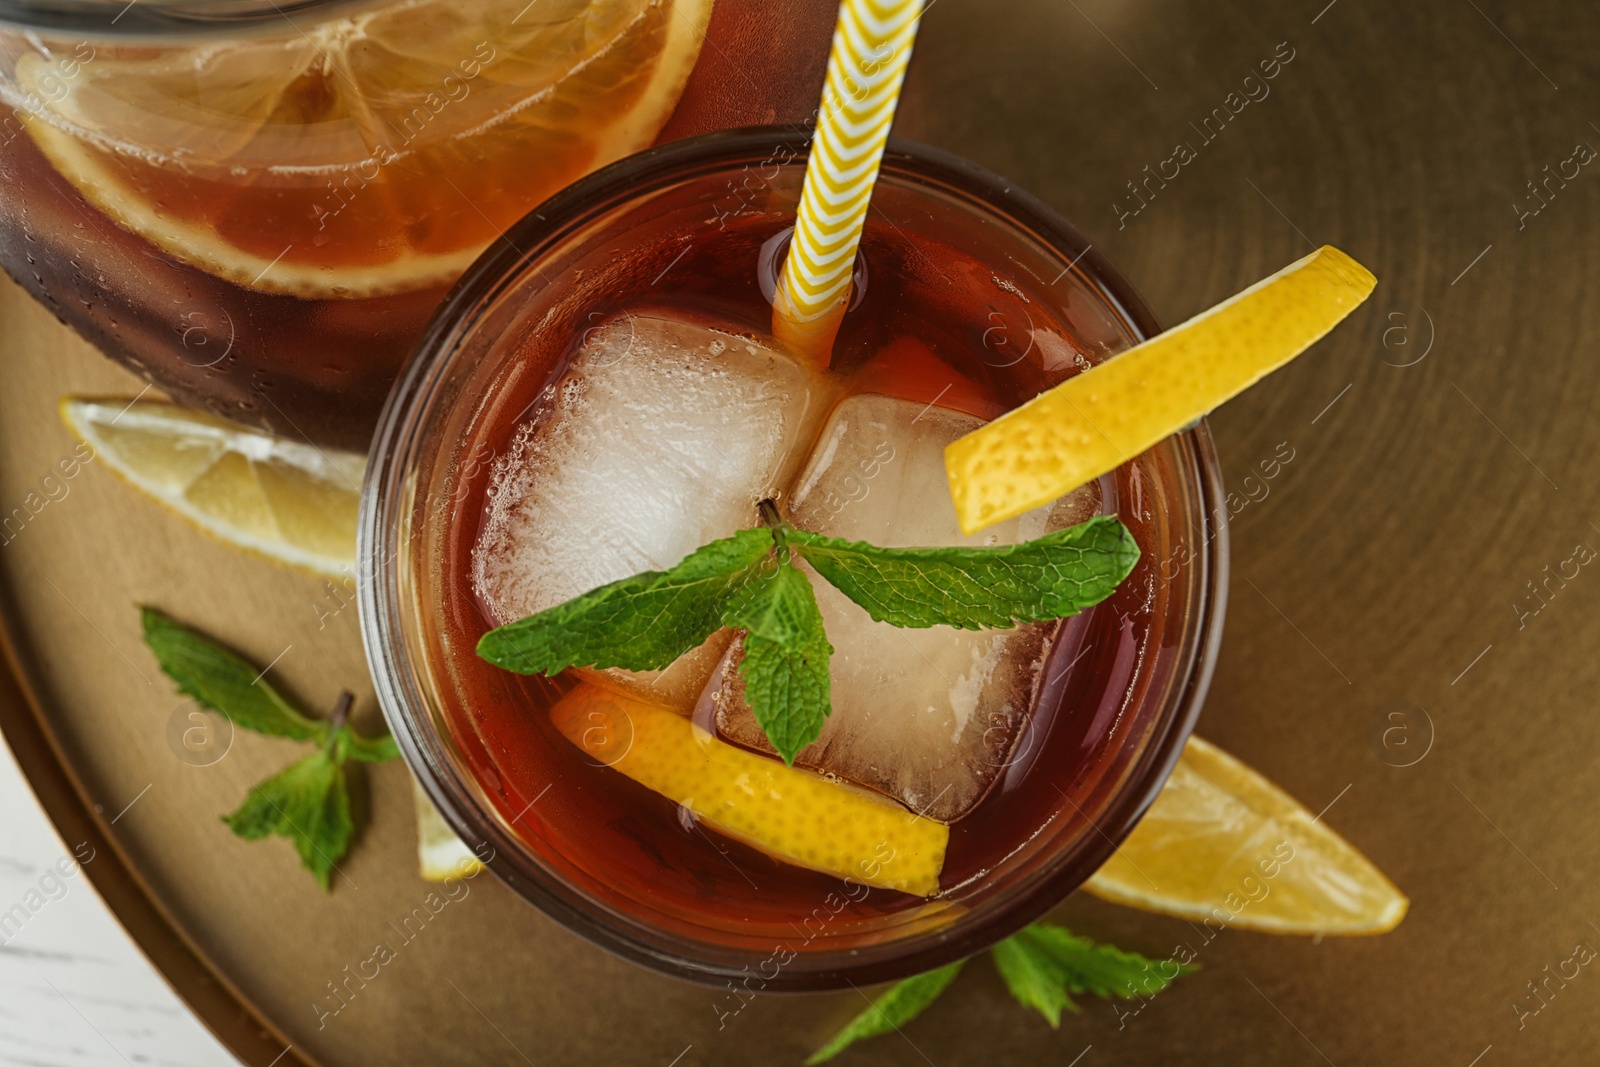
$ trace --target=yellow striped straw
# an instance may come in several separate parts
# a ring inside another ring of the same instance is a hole
[[[808,159],[795,231],[775,290],[773,336],[824,366],[849,298],[855,256],[911,50],[924,0],[843,0],[833,39],[821,107]]]

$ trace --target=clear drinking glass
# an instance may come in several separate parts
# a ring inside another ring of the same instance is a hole
[[[1226,522],[1216,458],[1206,424],[1167,439],[1101,481],[1102,509],[1119,513],[1142,547],[1141,564],[1110,600],[1060,625],[1042,670],[1030,729],[1009,756],[999,786],[952,829],[941,893],[928,901],[789,869],[752,851],[728,851],[615,771],[591,764],[549,725],[544,710],[571,683],[506,674],[472,655],[488,625],[467,588],[466,565],[484,505],[484,478],[528,403],[557,380],[587,327],[641,303],[717,309],[732,331],[762,332],[772,272],[799,198],[807,135],[771,128],[715,134],[650,150],[580,181],[521,222],[471,270],[439,311],[385,409],[372,455],[360,524],[359,586],[363,633],[381,704],[408,762],[453,827],[514,890],[573,930],[626,957],[682,977],[769,990],[811,990],[896,979],[972,954],[1039,917],[1082,883],[1129,832],[1161,788],[1200,712],[1220,640],[1226,585]],[[1021,398],[1132,345],[1158,328],[1144,305],[1109,264],[1045,205],[977,166],[920,145],[890,142],[858,260],[856,297],[835,350],[836,367],[914,334],[970,356],[970,375]],[[891,365],[899,389],[934,391],[926,365]]]

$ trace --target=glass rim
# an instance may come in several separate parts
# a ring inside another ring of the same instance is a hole
[[[682,978],[717,984],[740,976],[751,961],[727,949],[691,958],[673,948],[686,940],[606,908],[519,855],[520,837],[485,812],[447,753],[416,682],[419,673],[402,626],[403,520],[409,512],[413,468],[422,449],[426,419],[463,342],[497,296],[549,247],[612,207],[707,171],[788,147],[803,161],[812,133],[809,127],[766,126],[716,132],[650,149],[601,169],[555,195],[515,224],[470,267],[439,307],[391,391],[374,437],[361,499],[357,565],[358,602],[364,646],[381,707],[404,758],[455,832],[475,851],[492,850],[486,864],[519,895],[574,932],[624,958]],[[1122,783],[1077,851],[1083,864],[1056,863],[1026,894],[953,931],[938,931],[915,945],[897,943],[853,949],[839,965],[798,970],[781,968],[762,991],[817,991],[899,979],[969,956],[1046,914],[1069,895],[1114,852],[1161,791],[1198,719],[1218,656],[1227,591],[1228,527],[1220,469],[1209,426],[1203,421],[1177,437],[1190,470],[1204,544],[1185,565],[1197,568],[1192,630],[1178,650],[1163,729],[1133,759]],[[1034,234],[1089,278],[1134,335],[1142,340],[1160,332],[1152,313],[1120,273],[1063,218],[1037,198],[975,163],[917,142],[890,138],[883,169],[933,180]]]

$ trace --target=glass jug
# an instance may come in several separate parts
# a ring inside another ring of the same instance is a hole
[[[832,0],[142,0],[0,0],[0,183],[0,261],[10,275],[88,340],[177,399],[237,421],[317,443],[362,450],[399,366],[449,286],[510,224],[576,178],[658,141],[746,124],[805,121],[816,107],[836,9]]]

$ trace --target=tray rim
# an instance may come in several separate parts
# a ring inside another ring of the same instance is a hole
[[[95,850],[92,861],[80,866],[95,892],[150,965],[190,1013],[239,1061],[252,1067],[323,1067],[290,1041],[265,1011],[238,988],[184,929],[125,852],[67,757],[49,717],[41,686],[26,666],[30,662],[15,622],[16,604],[9,583],[0,586],[0,731],[32,793],[59,839],[85,841]]]

